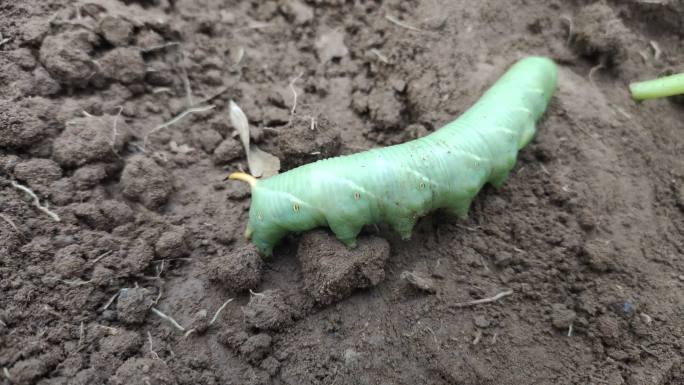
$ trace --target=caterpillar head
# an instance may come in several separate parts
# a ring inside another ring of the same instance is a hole
[[[252,195],[252,201],[250,206],[249,219],[244,235],[248,239],[254,244],[261,253],[267,256],[271,256],[275,244],[286,235],[289,231],[280,225],[273,219],[278,218],[278,205],[274,205],[267,195],[266,192],[259,188],[257,179],[248,174],[237,172],[231,175],[227,178],[244,181],[250,184]],[[264,211],[267,206],[268,212]]]

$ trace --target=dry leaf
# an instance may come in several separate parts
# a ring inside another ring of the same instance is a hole
[[[277,174],[280,167],[280,160],[275,156],[260,149],[254,144],[250,144],[249,124],[246,116],[239,106],[231,100],[229,106],[229,116],[232,124],[237,132],[245,150],[247,157],[248,166],[252,175],[256,177],[268,177]]]

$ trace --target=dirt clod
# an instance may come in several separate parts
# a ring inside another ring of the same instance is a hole
[[[341,141],[338,128],[335,123],[324,116],[320,115],[315,116],[304,111],[296,114],[290,126],[279,130],[278,137],[278,147],[274,152],[281,160],[281,170],[288,170],[321,159],[325,159],[339,155],[341,145]]]
[[[598,2],[583,7],[574,19],[576,30],[573,46],[580,55],[600,60],[605,65],[618,65],[626,59],[628,54],[627,48],[634,38],[631,32],[623,23],[612,8],[605,4]]]
[[[413,272],[405,271],[401,273],[401,278],[407,282],[408,284],[416,289],[430,293],[436,293],[435,281],[431,278],[426,276],[419,272]]]
[[[322,230],[315,230],[304,234],[300,240],[297,256],[302,266],[306,290],[319,304],[329,304],[347,297],[357,288],[365,288],[375,286],[385,278],[384,266],[389,256],[390,249],[386,240],[378,237],[359,237],[357,248],[349,249],[327,232]]]
[[[185,228],[179,226],[175,226],[161,234],[155,245],[155,252],[158,258],[178,258],[184,256],[188,253],[188,249],[186,241],[186,233]]]
[[[551,315],[552,323],[553,327],[557,329],[567,331],[568,329],[573,323],[577,317],[576,313],[572,310],[567,308],[566,304],[561,304],[557,303],[552,305],[552,311]]]
[[[286,301],[285,293],[280,290],[268,290],[261,293],[252,294],[249,302],[243,309],[246,323],[251,327],[256,329],[277,331],[289,325],[293,322],[293,316],[296,310]]]
[[[143,155],[137,155],[132,157],[127,161],[121,177],[121,185],[125,196],[132,200],[140,202],[147,208],[154,209],[163,205],[167,200],[173,189],[171,175],[153,160]]]
[[[43,190],[53,182],[61,178],[62,176],[62,170],[57,163],[49,159],[34,158],[29,160],[17,163],[13,170],[15,177],[20,181],[25,182],[30,188]]]
[[[131,39],[133,32],[133,25],[123,18],[110,16],[106,16],[100,21],[99,28],[101,33],[106,41],[115,46],[124,46],[128,44]]]
[[[0,101],[0,147],[19,148],[27,146],[43,137],[45,133],[42,121],[36,117],[34,113],[27,108],[20,106],[16,103]]]
[[[134,357],[129,359],[117,369],[115,375],[110,381],[113,385],[173,385],[177,383],[172,371],[163,361],[155,359]]]
[[[125,288],[120,290],[117,300],[116,308],[118,315],[118,320],[127,324],[139,324],[143,322],[147,316],[151,307],[153,306],[153,301],[155,297],[151,290],[144,288]]]
[[[270,352],[272,339],[267,333],[259,333],[248,338],[239,348],[240,353],[248,359],[248,361],[255,363],[259,362],[263,358]]]
[[[215,164],[220,165],[228,163],[231,161],[243,156],[244,152],[243,148],[237,140],[232,138],[227,138],[220,143],[214,150],[213,159]]]
[[[132,48],[119,47],[112,50],[105,54],[99,61],[103,74],[110,79],[124,84],[128,84],[140,82],[144,79],[145,73],[145,64],[140,52]]]
[[[220,254],[211,261],[207,267],[207,272],[211,280],[230,291],[235,292],[240,292],[256,288],[261,280],[263,265],[263,261],[257,250],[250,243],[250,245],[231,253]]]
[[[73,118],[66,123],[66,129],[55,140],[53,144],[53,158],[61,165],[67,167],[75,167],[94,162],[109,162],[118,159],[117,154],[121,152],[131,135],[123,119],[118,119],[114,116],[105,115]],[[114,125],[116,121],[116,135],[114,135]]]
[[[44,39],[40,50],[40,61],[53,78],[66,85],[81,86],[86,86],[90,78],[96,70],[96,66],[93,62],[93,56],[94,46],[99,43],[99,38],[92,32],[85,29],[77,29],[49,36]]]

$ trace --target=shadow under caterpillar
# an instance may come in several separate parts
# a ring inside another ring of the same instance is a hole
[[[497,188],[503,184],[516,161],[518,151],[533,138],[536,122],[544,113],[556,87],[557,71],[555,63],[548,58],[532,56],[519,60],[469,109],[457,119],[427,136],[398,145],[317,161],[268,178],[259,180],[245,173],[232,173],[229,178],[248,182],[251,186],[252,200],[245,234],[263,254],[270,255],[275,245],[289,232],[300,232],[327,225],[341,242],[350,247],[355,247],[357,236],[365,224],[387,223],[405,239],[409,238],[417,219],[433,210],[444,209],[460,217],[465,217],[473,198],[487,182]]]

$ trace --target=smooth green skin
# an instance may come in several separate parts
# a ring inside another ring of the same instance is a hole
[[[631,83],[629,86],[633,99],[638,100],[644,100],[684,94],[684,73],[668,76],[641,82]]]
[[[252,187],[252,200],[246,234],[263,254],[271,255],[275,245],[288,233],[305,231],[319,226],[329,226],[339,240],[350,247],[356,246],[356,238],[365,224],[387,223],[405,239],[410,237],[412,229],[418,218],[436,209],[443,209],[465,218],[473,198],[487,181],[497,188],[503,184],[515,163],[518,151],[530,141],[535,132],[535,122],[542,116],[556,87],[557,69],[553,61],[542,57],[528,57],[517,62],[485,93],[477,103],[456,120],[427,136],[402,144],[318,161],[257,182]]]

